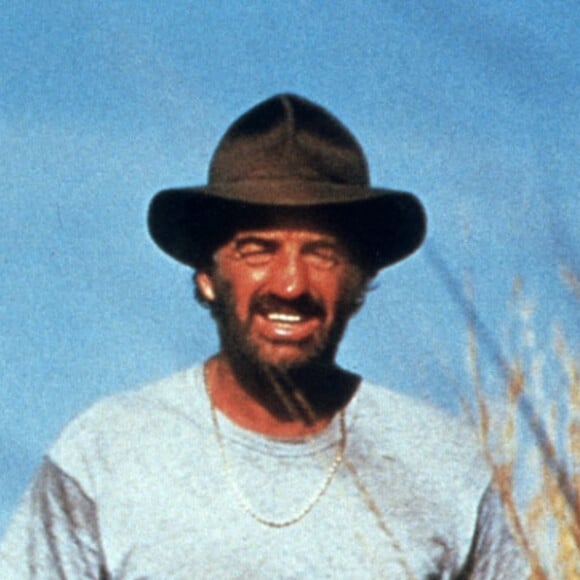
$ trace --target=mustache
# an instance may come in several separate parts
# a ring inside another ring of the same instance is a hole
[[[316,317],[323,318],[326,314],[326,310],[321,302],[309,294],[305,293],[291,300],[281,298],[273,294],[267,294],[259,296],[255,296],[250,303],[250,312],[253,314],[260,314],[265,315],[273,311],[300,315],[306,317]]]

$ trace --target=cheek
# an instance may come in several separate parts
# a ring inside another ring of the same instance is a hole
[[[351,314],[358,310],[365,292],[367,281],[360,272],[356,270],[352,271],[349,271],[337,287],[336,292],[336,304],[342,309],[346,309]]]
[[[245,322],[249,319],[250,313],[250,305],[255,295],[259,292],[260,284],[252,275],[244,278],[234,277],[227,282],[233,305],[236,315],[240,321]]]
[[[360,284],[359,276],[355,273],[347,271],[338,275],[326,276],[319,276],[316,282],[316,293],[326,304],[328,311],[335,311],[340,303],[357,295]]]

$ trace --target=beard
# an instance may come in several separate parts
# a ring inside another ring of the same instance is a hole
[[[339,296],[331,324],[322,325],[322,330],[302,342],[291,343],[291,356],[274,356],[252,333],[252,317],[281,306],[304,315],[326,318],[327,313],[324,305],[309,294],[305,294],[293,300],[285,300],[271,294],[257,295],[250,300],[247,321],[240,320],[236,312],[236,305],[230,284],[214,273],[215,299],[210,305],[212,315],[217,325],[222,353],[228,361],[241,386],[256,399],[260,401],[282,420],[294,420],[298,417],[310,424],[322,416],[330,416],[349,401],[361,378],[337,367],[334,362],[338,347],[350,319],[362,305],[366,284],[347,283]]]
[[[287,357],[269,357],[263,352],[259,343],[251,334],[251,328],[253,316],[281,306],[300,314],[316,317],[325,318],[327,313],[323,303],[309,294],[305,294],[293,300],[282,299],[272,294],[255,295],[250,302],[247,321],[240,320],[236,312],[236,306],[230,283],[214,273],[214,281],[216,298],[210,305],[212,315],[216,322],[222,353],[237,367],[260,373],[265,371],[269,374],[284,375],[335,364],[334,360],[340,343],[350,319],[362,305],[365,287],[358,284],[347,284],[338,299],[333,320],[316,335],[294,344],[294,355]]]

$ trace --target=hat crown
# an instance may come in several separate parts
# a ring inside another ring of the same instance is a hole
[[[222,138],[211,161],[207,186],[163,190],[150,203],[148,222],[151,235],[160,248],[179,261],[195,267],[206,267],[212,252],[238,228],[254,224],[268,224],[282,215],[299,218],[307,216],[326,227],[332,227],[351,243],[360,262],[371,271],[390,265],[408,256],[420,246],[426,233],[426,214],[420,201],[410,193],[370,186],[367,161],[359,143],[346,127],[324,108],[306,99],[290,94],[282,94],[270,98],[251,109],[232,124]]]
[[[220,142],[211,161],[209,173],[209,185],[223,185],[236,182],[277,181],[299,181],[319,182],[336,185],[369,186],[368,165],[361,146],[347,128],[325,109],[301,97],[288,94],[274,96],[249,110],[231,125]]]

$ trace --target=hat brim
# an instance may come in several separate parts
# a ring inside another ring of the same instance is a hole
[[[159,192],[153,199],[149,207],[148,224],[151,237],[162,250],[178,261],[193,267],[199,267],[207,253],[226,241],[239,227],[259,225],[260,216],[287,213],[318,217],[324,220],[325,224],[348,234],[349,238],[356,241],[368,265],[377,270],[393,264],[411,255],[422,243],[426,234],[427,217],[421,202],[411,193],[393,190],[301,181],[293,183],[289,180],[262,182],[258,180],[227,185],[214,185],[206,187],[170,189]]]

